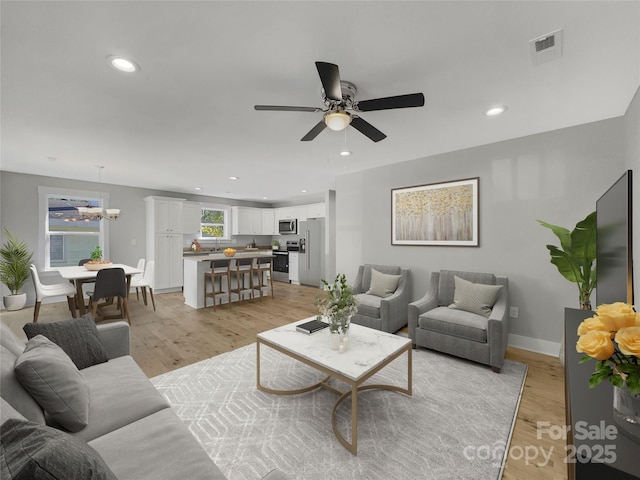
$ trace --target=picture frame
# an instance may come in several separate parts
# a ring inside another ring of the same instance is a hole
[[[391,189],[392,222],[391,231],[391,245],[444,246],[479,246],[479,177]]]

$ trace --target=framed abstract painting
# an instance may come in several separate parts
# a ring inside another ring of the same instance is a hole
[[[429,245],[452,246],[479,246],[479,208],[478,204],[479,192],[479,177],[467,179],[401,188],[392,189],[392,245]]]

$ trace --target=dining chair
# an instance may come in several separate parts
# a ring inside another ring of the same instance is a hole
[[[43,284],[40,279],[36,266],[31,263],[30,268],[31,274],[36,294],[36,300],[34,308],[34,312],[33,323],[37,322],[42,300],[46,298],[61,296],[66,296],[71,314],[73,318],[77,318],[76,307],[76,290],[73,284],[67,282],[52,284]]]
[[[273,282],[273,257],[263,257],[265,258],[258,257],[254,266],[254,270],[257,276],[257,286],[256,288],[259,292],[260,299],[264,296],[264,288],[268,287],[270,290],[272,298],[274,297]],[[265,276],[267,277],[267,281],[265,283]]]
[[[123,268],[103,268],[97,272],[94,292],[90,297],[90,303],[94,320],[98,321],[115,318],[126,318],[129,324],[131,324],[129,314],[127,295],[126,277]],[[105,305],[99,305],[99,300],[111,298],[112,296],[118,299],[117,306],[121,313],[117,315],[110,315],[98,314],[98,307],[104,307]]]
[[[153,306],[154,311],[156,310],[152,284],[153,280],[155,263],[153,259],[148,262],[146,262],[146,267],[143,274],[139,274],[132,277],[130,287],[135,289],[139,300],[138,292],[141,288],[144,303],[147,307],[147,288],[149,292]],[[143,269],[144,267],[144,259],[142,259],[143,263]],[[140,268],[140,261],[138,264],[138,268]]]
[[[142,270],[142,273],[136,274],[131,277],[131,286],[132,288],[134,283],[138,283],[142,281],[144,277],[145,265],[146,261],[145,258],[141,258],[140,260],[139,258],[136,269]],[[136,293],[137,299],[139,302],[139,288],[142,288],[140,287],[136,287]],[[146,298],[145,300],[145,306],[146,304]],[[143,296],[144,298],[144,294],[143,292]]]
[[[229,307],[231,307],[231,271],[230,267],[231,263],[231,259],[211,260],[211,269],[204,272],[204,305],[206,309],[207,297],[212,297],[214,310],[215,311],[217,302],[216,299],[224,295],[225,293],[223,289],[223,280],[226,276],[227,289],[226,293],[229,299]],[[208,280],[211,281],[212,288],[210,293],[207,290]],[[216,279],[218,279],[219,285],[219,289],[217,289]]]

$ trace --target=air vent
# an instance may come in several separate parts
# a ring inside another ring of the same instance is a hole
[[[532,63],[534,66],[554,60],[558,58],[562,55],[562,30],[557,30],[529,41],[529,47]]]

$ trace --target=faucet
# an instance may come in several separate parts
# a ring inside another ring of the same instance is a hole
[[[216,244],[215,251],[219,251],[219,237],[216,237]]]

